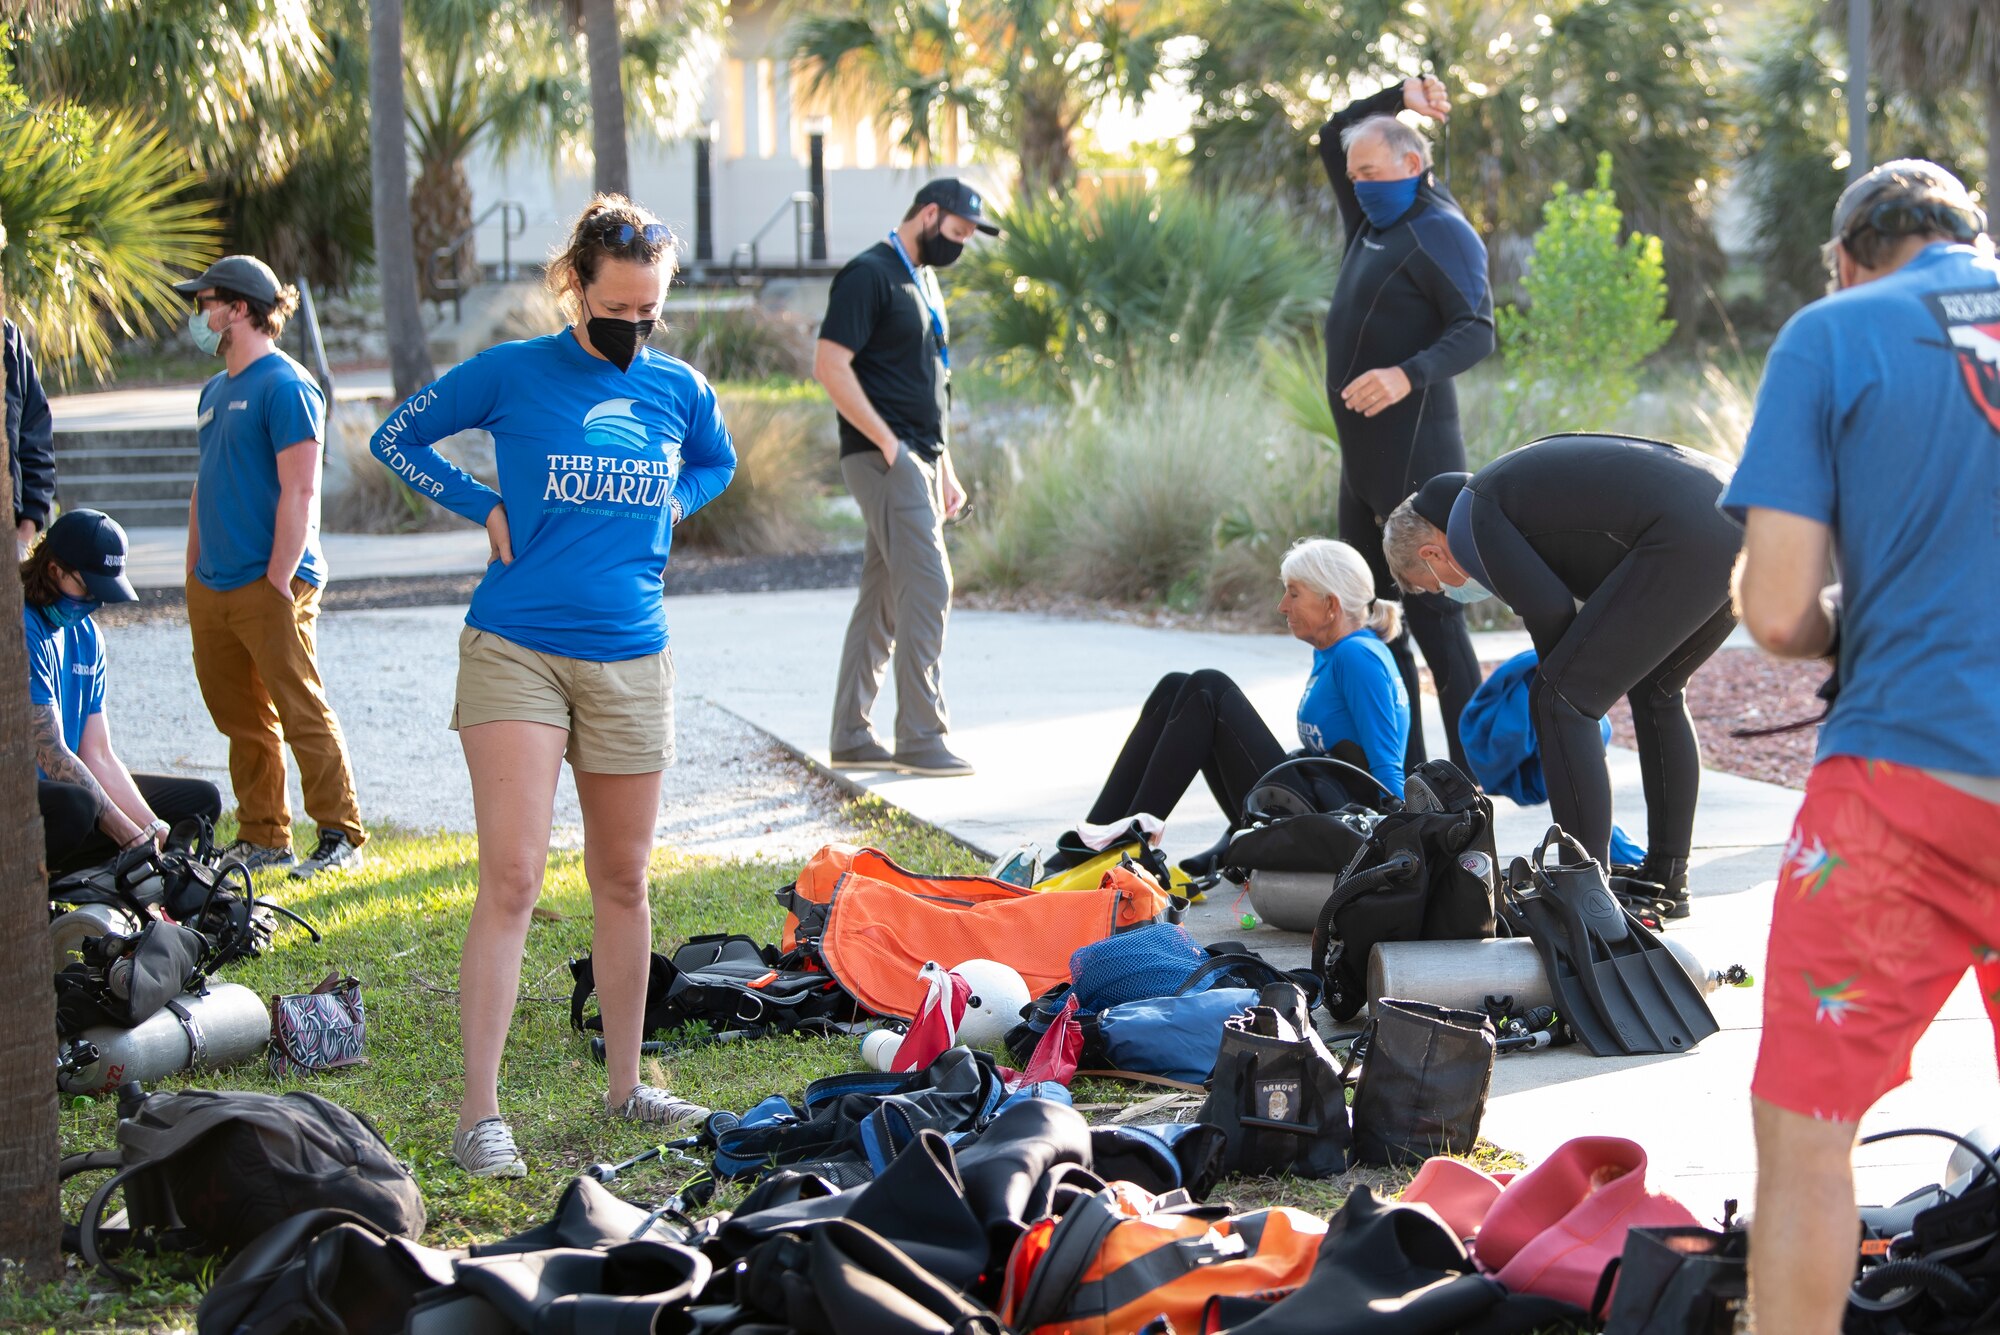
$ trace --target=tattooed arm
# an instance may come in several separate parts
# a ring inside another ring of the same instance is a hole
[[[58,710],[54,704],[30,704],[37,763],[49,780],[80,786],[91,794],[96,804],[98,828],[121,849],[143,838],[144,830],[118,807],[79,756],[68,747],[64,739]]]

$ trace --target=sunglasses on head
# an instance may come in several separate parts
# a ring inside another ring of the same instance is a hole
[[[1841,240],[1849,243],[1866,227],[1885,237],[1893,237],[1932,233],[1948,236],[1963,242],[1972,240],[1984,228],[1985,219],[1981,211],[1938,200],[1889,199],[1878,202],[1869,208],[1863,217],[1849,226]]]
[[[639,225],[621,222],[608,222],[600,227],[596,234],[598,239],[610,249],[627,249],[642,239],[646,247],[653,248],[671,245],[674,239],[670,228],[664,223]]]

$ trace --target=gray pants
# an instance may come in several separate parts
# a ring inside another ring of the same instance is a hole
[[[950,726],[943,697],[940,666],[953,581],[943,535],[944,509],[940,466],[926,461],[905,446],[891,468],[875,450],[842,458],[841,473],[865,520],[866,538],[858,598],[845,638],[838,676],[831,740],[834,754],[853,750],[875,741],[869,718],[893,650],[897,701],[895,750],[908,753],[943,738]]]

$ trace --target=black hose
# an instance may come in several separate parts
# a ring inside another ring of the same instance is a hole
[[[1979,1293],[1969,1281],[1948,1266],[1933,1261],[1913,1258],[1888,1262],[1869,1270],[1856,1280],[1853,1287],[1853,1296],[1871,1304],[1881,1302],[1885,1296],[1897,1290],[1917,1289],[1952,1312],[1964,1312],[1977,1309],[1982,1301]]]

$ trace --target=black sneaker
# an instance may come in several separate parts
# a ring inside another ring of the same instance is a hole
[[[933,777],[950,777],[971,776],[975,771],[971,764],[953,753],[940,741],[935,741],[914,752],[898,752],[893,758],[893,769],[906,774]]]
[[[830,768],[837,770],[880,771],[895,769],[895,761],[890,751],[878,742],[868,742],[854,748],[832,752],[830,756]]]
[[[337,870],[351,870],[364,864],[365,854],[346,832],[336,829],[322,829],[319,833],[319,841],[313,853],[293,867],[289,874],[291,879],[306,880],[324,871]]]
[[[293,866],[295,858],[291,848],[260,845],[244,839],[238,839],[226,847],[221,854],[221,862],[225,865],[233,863],[240,864],[253,873],[264,870]]]

